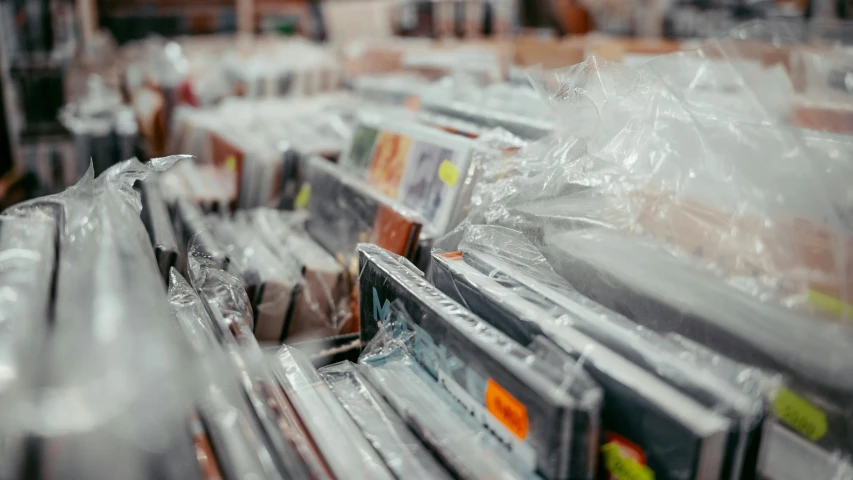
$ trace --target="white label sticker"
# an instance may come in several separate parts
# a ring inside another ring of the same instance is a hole
[[[439,384],[470,414],[487,429],[502,447],[517,459],[519,466],[530,472],[536,471],[536,453],[528,443],[521,441],[498,420],[491,415],[482,403],[477,401],[460,385],[449,375],[439,369],[438,374]]]

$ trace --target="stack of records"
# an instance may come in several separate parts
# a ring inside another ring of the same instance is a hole
[[[178,246],[168,208],[160,190],[159,182],[154,178],[138,183],[136,187],[140,190],[142,205],[141,218],[149,234],[161,275],[166,283],[168,280],[169,270],[176,265],[179,253]]]
[[[259,341],[279,344],[286,340],[291,342],[306,338],[326,337],[338,334],[349,321],[349,292],[346,288],[343,267],[328,253],[308,236],[304,227],[305,216],[299,213],[290,213],[264,209],[242,211],[233,217],[205,216],[193,205],[185,199],[180,199],[175,205],[175,220],[181,238],[190,245],[185,253],[188,257],[178,265],[186,265],[189,258],[203,258],[207,264],[227,271],[239,278],[246,291],[254,320],[253,327],[254,335]]]
[[[421,213],[428,222],[432,231],[441,234],[456,226],[465,216],[476,178],[478,164],[497,157],[499,153],[466,138],[410,121],[402,121],[398,119],[382,118],[375,122],[367,122],[357,126],[348,150],[342,154],[339,163],[346,168],[363,175],[367,182],[389,197],[397,199],[409,207]]]
[[[853,339],[853,329],[846,324],[806,316],[790,309],[759,301],[734,289],[719,289],[717,280],[650,244],[605,230],[584,234],[568,233],[546,239],[545,253],[557,271],[582,293],[651,329],[679,334],[738,362],[783,374],[784,385],[768,392],[777,421],[766,438],[782,435],[793,438],[776,442],[779,446],[795,441],[804,444],[813,443],[827,452],[824,459],[810,455],[806,458],[798,456],[761,465],[760,471],[768,473],[789,471],[797,462],[816,462],[811,468],[818,468],[823,464],[833,472],[837,467],[825,461],[835,451],[853,453],[850,434],[852,429],[848,414],[853,386],[847,367],[852,360],[848,346]],[[639,273],[650,268],[662,273],[651,283]],[[670,294],[674,291],[680,292],[676,298]],[[771,458],[785,457],[767,453]],[[749,322],[739,320],[745,318],[755,319]]]
[[[320,369],[320,374],[342,405],[395,475],[400,478],[410,475],[420,478],[429,478],[445,480],[452,478],[434,456],[419,440],[403,419],[399,417],[379,392],[351,362],[344,362],[327,366]]]
[[[544,478],[592,478],[594,474],[601,403],[601,390],[573,360],[565,355],[558,355],[538,344],[530,348],[522,346],[470,312],[428,283],[421,272],[408,262],[403,262],[378,246],[359,245],[360,263],[360,313],[362,343],[366,344],[375,336],[379,326],[388,322],[392,302],[398,302],[403,310],[402,320],[395,328],[411,332],[408,340],[416,358],[430,374],[466,411],[486,428],[525,473],[537,472]]]
[[[182,108],[177,110],[170,136],[170,150],[189,152],[199,157],[200,163],[193,172],[176,172],[172,175],[180,178],[173,180],[175,196],[188,190],[185,185],[193,186],[188,194],[202,202],[212,195],[204,191],[204,185],[217,187],[218,197],[227,199],[229,209],[262,206],[276,206],[282,197],[292,198],[294,194],[287,187],[292,180],[294,164],[303,156],[318,154],[334,160],[351,137],[351,98],[344,94],[329,94],[308,99],[268,101],[244,100],[226,102],[219,107],[198,109]],[[203,174],[207,181],[193,178]]]
[[[730,379],[718,361],[706,361],[672,340],[643,329],[636,324],[580,295],[551,270],[543,257],[529,254],[537,249],[518,233],[501,227],[470,226],[460,251],[435,256],[431,278],[439,288],[521,343],[530,344],[544,334],[555,347],[578,359],[604,390],[602,425],[604,432],[602,471],[610,475],[619,475],[617,457],[626,456],[636,463],[635,468],[661,478],[679,478],[689,470],[689,478],[750,478],[755,470],[764,416],[763,396],[749,380],[749,371],[737,371],[738,382]],[[519,252],[529,252],[525,258]]]

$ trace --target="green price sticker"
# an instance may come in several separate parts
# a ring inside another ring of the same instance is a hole
[[[823,437],[827,432],[827,421],[825,413],[807,401],[790,390],[783,387],[777,394],[773,403],[773,410],[777,417],[794,430],[812,441],[816,441]]]
[[[448,160],[444,160],[439,167],[438,175],[441,180],[450,187],[455,187],[459,179],[460,173],[457,167],[452,163]]]
[[[237,160],[235,156],[231,155],[226,158],[225,164],[227,169],[231,171],[236,171],[237,169]]]
[[[302,186],[294,201],[294,209],[303,209],[307,207],[310,201],[311,195],[311,186],[308,182],[302,185]]]
[[[655,480],[654,472],[648,467],[625,455],[616,443],[611,442],[606,444],[601,447],[604,465],[607,470],[612,476],[618,480]]]

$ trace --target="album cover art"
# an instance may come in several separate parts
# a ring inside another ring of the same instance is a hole
[[[370,166],[374,149],[379,133],[377,129],[361,124],[353,135],[348,161],[349,165],[360,170],[367,170]]]
[[[430,143],[417,142],[413,145],[409,158],[409,165],[401,183],[399,196],[407,206],[418,211],[431,221],[435,220],[443,200],[450,187],[446,182],[442,181],[439,175],[439,170],[443,162],[452,162],[454,153],[452,150]]]
[[[399,198],[398,189],[404,174],[412,143],[412,138],[384,130],[379,136],[373,156],[373,160],[367,178],[368,182],[384,194],[394,198]]]

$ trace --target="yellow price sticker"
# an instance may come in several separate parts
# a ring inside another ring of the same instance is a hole
[[[819,309],[831,315],[844,318],[853,319],[853,305],[848,304],[839,299],[814,290],[809,290],[808,293],[807,298],[810,303]]]
[[[773,410],[777,417],[794,430],[812,441],[816,441],[823,437],[827,432],[828,425],[825,413],[789,389],[782,387],[777,394],[773,403]]]
[[[441,180],[449,186],[454,187],[457,183],[459,179],[460,173],[457,167],[452,163],[448,160],[444,160],[439,166],[438,175]]]
[[[307,207],[310,201],[311,195],[311,187],[310,183],[303,184],[294,201],[294,209],[303,209]]]
[[[606,444],[601,447],[604,465],[607,470],[612,476],[618,480],[655,480],[654,472],[648,467],[625,455],[620,448],[617,443],[612,442]]]
[[[235,155],[231,155],[226,158],[225,164],[227,169],[231,171],[236,171],[237,167],[237,163]]]

